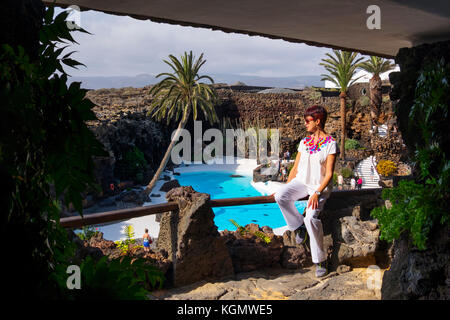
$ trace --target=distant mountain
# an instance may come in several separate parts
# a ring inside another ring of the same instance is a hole
[[[213,78],[215,83],[222,83],[233,84],[240,82],[250,86],[257,86],[268,87],[285,88],[300,89],[307,86],[324,87],[324,82],[320,80],[322,76],[304,76],[282,77],[265,77],[241,75],[229,74],[208,74]],[[160,79],[156,79],[155,75],[145,74],[140,74],[133,77],[129,76],[109,76],[105,77],[101,76],[88,76],[84,77],[76,76],[69,78],[69,82],[81,82],[83,88],[90,89],[112,88],[133,87],[138,88],[157,83]]]
[[[319,75],[303,76],[281,77],[266,77],[252,76],[229,74],[213,74],[211,76],[216,83],[221,83],[234,84],[237,82],[242,82],[250,86],[272,87],[283,88],[301,89],[307,86],[311,86],[322,87],[325,83],[319,79],[323,78]]]
[[[157,83],[155,76],[148,74],[141,74],[133,77],[129,76],[85,76],[87,77],[79,76],[74,76],[69,78],[69,82],[80,82],[82,83],[81,87],[88,89],[114,88],[133,87],[139,88],[147,85]]]

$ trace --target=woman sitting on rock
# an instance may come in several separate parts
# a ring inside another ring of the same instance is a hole
[[[323,229],[319,214],[332,190],[332,181],[337,149],[335,140],[323,130],[327,117],[327,112],[324,107],[316,105],[308,108],[305,112],[304,117],[306,130],[311,134],[300,141],[294,166],[290,172],[287,183],[282,186],[274,195],[275,200],[278,204],[286,222],[288,229],[295,232],[296,242],[300,244],[306,241],[307,234],[309,234],[312,260],[316,265],[316,276],[321,277],[327,274],[326,261],[328,256],[323,247]],[[309,196],[304,218],[295,207],[295,200]]]

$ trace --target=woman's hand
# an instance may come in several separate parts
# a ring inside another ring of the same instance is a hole
[[[311,205],[311,209],[314,210],[318,208],[318,195],[314,193],[309,199],[307,204],[307,208],[309,208]]]

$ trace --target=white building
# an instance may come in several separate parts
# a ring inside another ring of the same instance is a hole
[[[372,78],[372,74],[364,70],[360,70],[359,72],[355,73],[355,75],[351,78],[354,79],[360,77],[362,77],[358,79],[353,83],[368,83],[371,78]],[[381,74],[380,75],[381,80],[389,80],[389,74],[392,72],[400,71],[399,65],[398,67],[397,65],[394,69]],[[325,88],[338,88],[334,83],[328,80],[325,80]]]

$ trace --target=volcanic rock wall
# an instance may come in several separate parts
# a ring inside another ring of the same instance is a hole
[[[157,122],[145,114],[149,109],[151,97],[148,93],[150,87],[137,88],[105,89],[88,91],[87,97],[97,105],[94,110],[99,120],[87,122],[90,127],[109,152],[111,157],[104,159],[97,159],[98,164],[97,177],[106,193],[110,184],[117,179],[114,168],[117,161],[123,158],[124,154],[136,146],[143,152],[149,164],[143,178],[145,184],[158,166],[170,141],[170,134],[176,129],[177,123],[173,122],[169,124]],[[196,121],[202,121],[202,132],[212,127],[222,130],[229,128],[240,128],[244,129],[253,128],[279,129],[280,139],[280,153],[289,150],[291,154],[295,152],[299,141],[307,135],[303,121],[303,115],[306,108],[315,104],[321,104],[328,110],[329,114],[325,130],[339,141],[341,133],[339,118],[339,97],[325,97],[310,89],[304,90],[297,93],[275,93],[266,94],[245,92],[227,89],[218,89],[217,92],[220,99],[216,109],[220,122],[212,125],[207,122],[200,112]],[[361,106],[358,99],[347,99],[347,137],[359,140],[364,147],[370,149],[371,134],[368,129],[370,125],[370,116],[367,107]],[[185,127],[193,136],[194,128],[193,113]],[[382,108],[381,117],[385,116],[385,110],[390,110],[390,102],[384,102]]]

